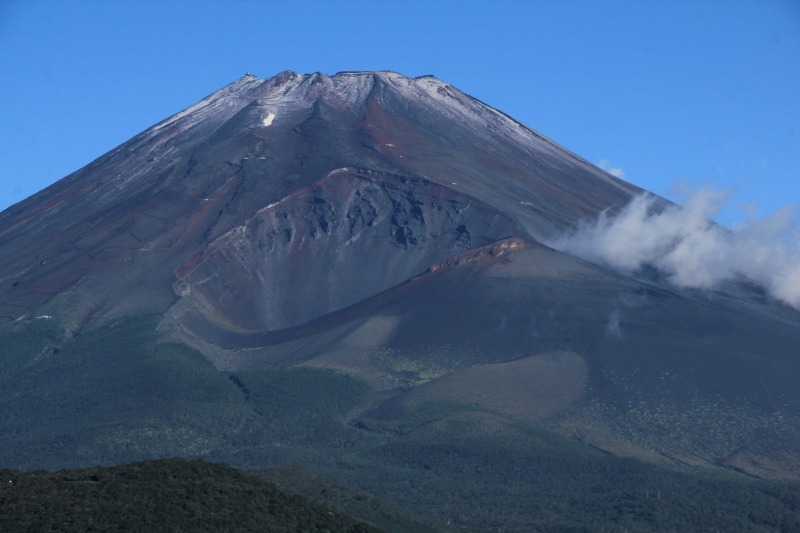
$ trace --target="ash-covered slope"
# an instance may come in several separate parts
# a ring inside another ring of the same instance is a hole
[[[608,175],[499,112],[432,77],[411,79],[392,72],[353,72],[334,75],[283,73],[265,80],[248,75],[146,131],[72,175],[0,214],[0,316],[9,321],[31,314],[69,314],[76,326],[90,319],[143,308],[163,312],[179,296],[194,299],[207,310],[242,326],[273,329],[296,324],[383,290],[449,256],[512,234],[538,239],[574,225],[577,220],[626,203],[637,189]],[[225,295],[258,297],[276,294],[265,309],[250,301],[240,309],[255,316],[228,316]],[[267,264],[255,268],[230,256],[231,248],[250,246],[249,262],[280,247]],[[312,263],[333,274],[333,278],[315,277],[313,294],[305,293],[293,280],[311,273]],[[275,318],[288,300],[306,310]],[[235,280],[204,271],[208,269],[238,269]],[[372,242],[360,238],[362,228],[369,228]],[[247,284],[247,295],[235,292]]]

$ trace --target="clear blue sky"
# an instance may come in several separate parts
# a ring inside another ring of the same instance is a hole
[[[590,161],[622,169],[626,180],[674,199],[674,183],[710,184],[734,191],[731,209],[722,219],[729,223],[741,215],[736,205],[753,204],[761,214],[800,200],[800,4],[797,0],[719,1],[702,0],[570,1],[312,1],[0,0],[0,210],[78,169],[153,124],[186,107],[249,71],[266,78],[288,68],[300,72],[392,69],[409,76],[432,74],[514,117]]]

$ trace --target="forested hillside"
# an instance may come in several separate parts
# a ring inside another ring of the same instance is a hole
[[[377,530],[331,511],[299,496],[285,494],[270,483],[223,465],[178,459],[169,459],[105,468],[66,470],[56,472],[0,470],[0,531],[151,531],[257,531],[368,532]]]

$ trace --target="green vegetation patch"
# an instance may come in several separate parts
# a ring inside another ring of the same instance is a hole
[[[304,469],[294,468],[271,468],[254,471],[253,474],[274,483],[282,490],[301,495],[313,501],[321,502],[347,516],[356,517],[376,526],[385,531],[404,533],[430,532],[444,530],[443,524],[428,520],[422,519],[409,510],[402,510],[386,502],[380,501],[366,493],[346,487],[327,477],[317,475]]]
[[[594,448],[484,410],[443,402],[426,403],[397,421],[362,420],[365,430],[392,436],[386,443],[344,458],[347,465],[327,473],[338,481],[446,527],[471,530],[581,531],[792,531],[800,529],[800,484],[748,479],[737,474],[715,475],[705,471],[659,465],[613,456]],[[306,489],[302,493],[326,502],[325,498]]]
[[[342,373],[316,368],[297,367],[240,372],[231,374],[230,378],[240,389],[256,411],[270,423],[281,427],[297,436],[299,431],[310,437],[319,436],[333,430],[338,430],[349,414],[364,398],[370,389],[365,382]]]
[[[105,468],[98,468],[53,472],[0,470],[0,531],[13,531],[245,531],[370,532],[376,530],[298,496],[283,493],[272,484],[229,467],[205,462],[170,459]]]
[[[185,345],[162,342],[156,330],[158,316],[126,317],[67,340],[54,320],[36,320],[0,328],[0,370],[0,466],[51,468],[120,463],[157,457],[184,456],[229,461],[248,467],[330,461],[338,449],[350,447],[369,436],[346,424],[347,416],[370,390],[362,381],[332,370],[309,368],[280,368],[227,374],[216,369],[203,355]]]
[[[343,373],[325,369],[298,367],[235,372],[229,375],[230,382],[235,384],[256,416],[257,425],[251,428],[247,443],[248,448],[240,455],[245,464],[257,467],[267,465],[304,465],[336,462],[338,454],[366,445],[376,440],[376,436],[361,431],[348,425],[349,415],[363,400],[370,390],[366,383]]]
[[[598,530],[615,531],[791,531],[800,530],[800,485],[747,479],[737,475],[713,476],[707,472],[679,470],[614,456],[540,430],[513,423],[505,424],[485,412],[473,416],[457,415],[448,420],[432,422],[394,440],[362,457],[361,467],[381,471],[383,476],[373,476],[363,490],[445,524],[468,528],[501,528],[528,531]],[[375,478],[392,479],[392,484],[376,482]]]
[[[187,455],[186,443],[192,442],[192,451],[198,452],[215,447],[214,432],[233,429],[247,418],[240,392],[200,354],[183,345],[158,342],[156,316],[127,317],[68,340],[57,341],[51,328],[41,332],[38,320],[16,330],[6,328],[2,333],[13,341],[0,347],[0,361],[28,361],[4,373],[0,381],[0,464],[20,466],[54,466],[116,463],[166,455]]]
[[[4,380],[23,370],[26,366],[34,363],[37,359],[46,357],[54,351],[63,338],[63,330],[60,324],[51,319],[43,317],[21,323],[9,324],[0,326],[0,379]]]

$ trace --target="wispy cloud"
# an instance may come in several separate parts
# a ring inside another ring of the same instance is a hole
[[[743,276],[765,287],[775,297],[800,309],[800,218],[796,207],[788,206],[765,218],[758,220],[752,219],[729,230],[712,222],[712,218],[722,207],[727,197],[725,193],[705,187],[690,196],[683,207],[671,205],[659,210],[657,197],[647,194],[638,196],[615,217],[603,212],[597,221],[583,223],[574,233],[563,236],[552,244],[556,248],[597,263],[604,264],[625,272],[632,272],[647,264],[653,266],[666,274],[672,283],[684,287],[710,289],[725,280]]]

